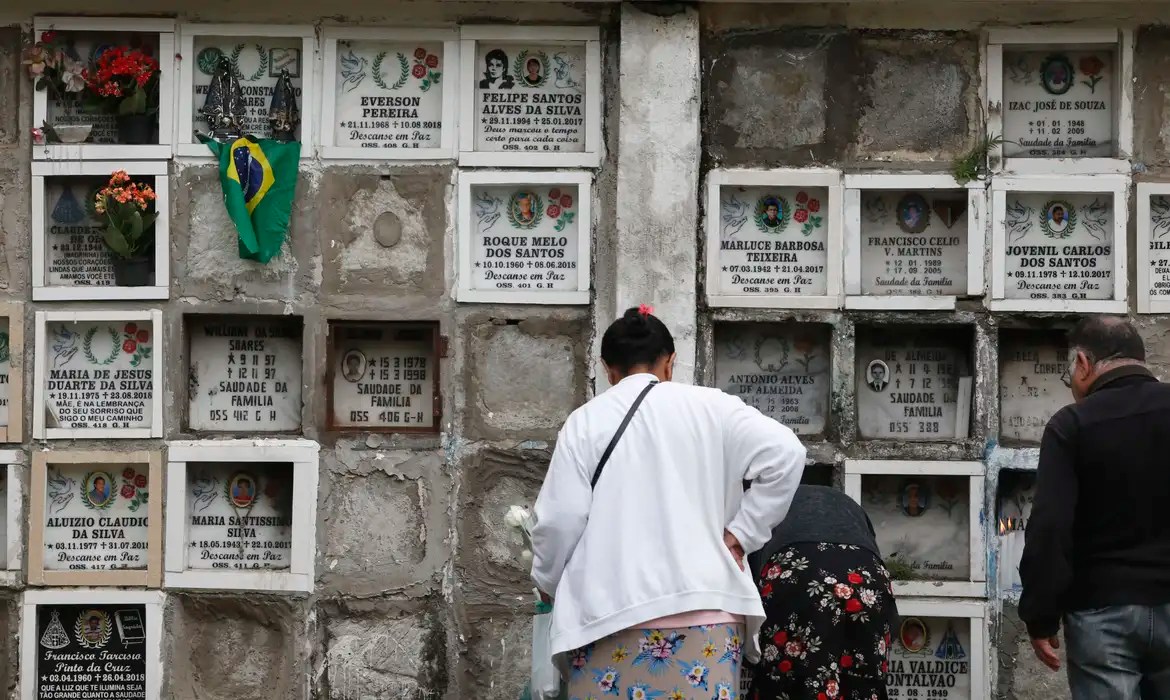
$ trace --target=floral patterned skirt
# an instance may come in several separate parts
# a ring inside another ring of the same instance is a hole
[[[744,628],[742,624],[719,625],[670,629],[628,629],[571,652],[568,656],[570,671],[568,693],[570,700],[600,700],[612,696],[627,700],[734,700],[739,697],[738,686]]]
[[[891,629],[897,613],[889,574],[876,555],[865,549],[849,545],[799,543],[781,550],[763,563],[758,583],[767,618],[761,632],[762,660],[753,670],[750,700],[887,700],[885,678]]]

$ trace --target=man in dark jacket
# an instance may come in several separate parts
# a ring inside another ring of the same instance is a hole
[[[1170,385],[1161,383],[1145,368],[1145,347],[1135,328],[1125,319],[1095,316],[1082,321],[1070,335],[1070,362],[1063,379],[1077,402],[1062,409],[1048,423],[1041,442],[1037,490],[1020,568],[1023,590],[1019,612],[1028,629],[1037,658],[1054,670],[1059,670],[1057,635],[1063,618],[1070,688],[1073,700],[1129,700],[1170,698]]]

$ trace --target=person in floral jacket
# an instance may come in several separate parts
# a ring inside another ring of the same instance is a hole
[[[828,487],[800,485],[786,519],[774,529],[771,541],[749,559],[768,618],[759,635],[762,658],[754,670],[749,700],[888,700],[885,679],[892,630],[896,626],[897,614],[890,575],[882,563],[873,528],[864,510],[844,493]]]

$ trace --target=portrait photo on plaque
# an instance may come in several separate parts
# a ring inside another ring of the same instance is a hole
[[[1002,152],[1006,158],[1112,158],[1118,156],[1117,94],[1118,88],[1116,46],[1078,49],[1043,49],[1020,45],[1003,47],[1003,137]]]
[[[300,430],[302,406],[303,319],[291,316],[229,316],[193,314],[184,317],[188,349],[188,425],[193,430],[223,432],[295,432]]]
[[[965,189],[908,191],[892,190],[866,190],[861,192],[860,249],[861,271],[861,294],[875,296],[951,296],[966,295],[968,286],[968,194]]]
[[[971,674],[974,651],[971,645],[971,619],[966,617],[955,618],[903,615],[893,631],[889,654],[886,680],[890,699],[902,700],[908,698],[939,698],[943,700],[973,700]]]
[[[864,474],[861,478],[861,502],[873,525],[887,567],[895,580],[968,580],[971,574],[970,559],[970,501],[969,480],[967,476],[887,475]]]
[[[966,439],[970,426],[971,388],[973,381],[970,359],[974,341],[973,329],[961,326],[932,327],[914,326],[895,327],[859,326],[857,330],[856,379],[858,429],[863,438],[886,438],[920,440],[941,440]]]
[[[206,569],[239,571],[264,569],[279,570],[288,569],[291,563],[292,513],[294,475],[291,464],[252,462],[234,464],[192,462],[187,466],[187,569]]]
[[[1039,445],[1047,423],[1056,412],[1073,401],[1071,390],[1063,383],[1064,373],[1068,369],[1069,350],[1065,332],[1060,330],[1002,328],[999,333],[1000,394],[1000,437],[1003,442]]]
[[[330,323],[329,418],[331,428],[396,432],[438,432],[440,424],[438,393],[438,351],[440,339],[438,323],[398,322],[350,322],[334,321]]]
[[[831,375],[830,341],[831,329],[828,325],[784,323],[723,323],[715,325],[715,386],[745,402],[793,430],[797,435],[814,435],[824,433],[828,424]]]
[[[36,668],[26,671],[35,677],[35,699],[40,700],[95,697],[123,700],[147,700],[148,644],[157,644],[158,640],[147,640],[146,606],[141,604],[95,602],[88,604],[41,604],[33,606],[35,613]]]
[[[828,187],[764,186],[722,185],[719,189],[719,242],[715,263],[719,269],[718,288],[708,291],[721,295],[744,296],[825,296],[828,292]]]

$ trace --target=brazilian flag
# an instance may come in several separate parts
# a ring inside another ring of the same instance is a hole
[[[200,136],[218,159],[225,206],[238,232],[240,257],[266,263],[278,254],[288,233],[290,214],[296,186],[301,144],[297,142],[284,142],[245,136],[228,143],[223,143]]]

